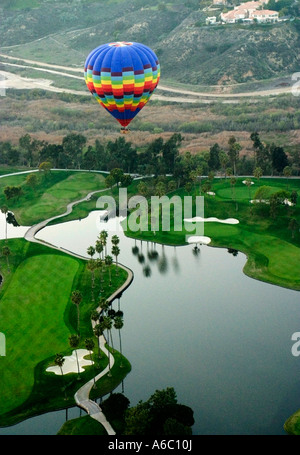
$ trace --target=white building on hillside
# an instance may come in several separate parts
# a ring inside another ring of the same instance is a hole
[[[254,22],[255,19],[258,23],[274,22],[278,22],[278,12],[269,10],[259,10],[258,8],[262,7],[266,2],[263,0],[256,1],[251,1],[243,3],[236,7],[232,10],[226,13],[221,13],[220,17],[223,23],[235,23],[239,21],[248,22]]]
[[[267,23],[278,22],[279,17],[279,13],[277,11],[269,10],[256,10],[258,11],[254,11],[251,15],[251,18],[257,20],[258,23]]]

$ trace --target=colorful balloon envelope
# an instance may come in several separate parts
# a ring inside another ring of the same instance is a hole
[[[160,67],[157,56],[150,48],[142,44],[134,42],[114,42],[99,46],[90,53],[86,60],[84,70],[84,76],[88,89],[97,100],[121,125],[124,130],[145,105],[149,100],[159,81],[160,75]]]

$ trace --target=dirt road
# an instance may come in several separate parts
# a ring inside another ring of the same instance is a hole
[[[0,53],[0,58],[7,60],[14,60],[19,63],[9,63],[4,61],[0,61],[2,65],[6,66],[6,71],[0,71],[1,80],[0,81],[0,89],[10,88],[21,89],[29,89],[38,88],[55,92],[64,92],[79,95],[88,95],[88,90],[79,91],[77,90],[70,90],[56,87],[51,79],[39,79],[22,77],[8,71],[7,70],[9,66],[15,66],[31,70],[42,71],[59,75],[70,78],[81,79],[81,77],[73,73],[81,73],[83,81],[83,68],[73,67],[65,67],[32,60],[18,58],[8,55]],[[239,102],[239,99],[248,98],[256,99],[265,96],[273,96],[292,93],[293,86],[281,86],[266,90],[260,90],[248,92],[230,93],[199,92],[170,86],[160,83],[155,94],[153,95],[153,99],[181,103],[188,103],[211,102],[214,100],[221,100],[224,102]],[[164,94],[165,92],[180,96],[172,96]]]

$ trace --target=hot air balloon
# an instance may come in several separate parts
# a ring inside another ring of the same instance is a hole
[[[150,48],[142,44],[134,42],[113,42],[98,46],[87,57],[84,68],[84,75],[85,81],[90,92],[97,100],[121,125],[121,131],[125,133],[129,124],[133,119],[141,110],[149,100],[159,81],[160,75],[160,67],[157,56]]]

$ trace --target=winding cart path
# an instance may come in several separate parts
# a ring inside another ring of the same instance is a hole
[[[105,336],[100,336],[100,348],[107,356],[109,360],[108,366],[94,378],[89,381],[77,391],[74,397],[77,405],[83,409],[93,418],[101,423],[109,435],[115,435],[115,431],[107,420],[99,405],[94,401],[89,398],[90,392],[95,382],[108,373],[114,364],[114,356],[109,352],[105,346],[106,342]],[[93,195],[107,190],[105,189],[95,191],[91,192],[85,197],[79,200],[71,202],[67,206],[67,210],[62,214],[50,218],[30,227],[24,237],[27,241],[39,243],[64,252],[68,254],[81,259],[88,260],[88,258],[73,252],[38,239],[34,236],[51,221],[66,216],[72,212],[73,206],[89,199]],[[133,272],[129,269],[121,264],[117,265],[125,270],[126,270],[128,275],[126,280],[121,287],[112,294],[107,300],[109,302],[113,301],[118,296],[129,286],[133,279]],[[98,307],[97,310],[100,312],[102,308]]]

